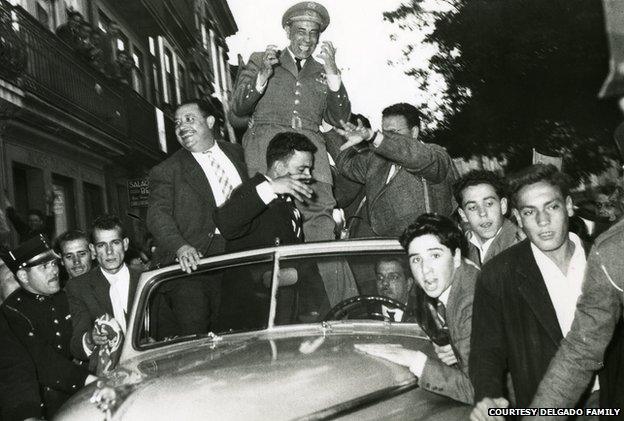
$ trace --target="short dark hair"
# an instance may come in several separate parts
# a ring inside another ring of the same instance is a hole
[[[426,213],[421,215],[411,224],[405,229],[400,238],[400,243],[407,252],[410,244],[415,238],[430,234],[436,236],[441,243],[450,249],[453,254],[458,247],[463,253],[466,249],[464,236],[456,223],[446,216],[434,213]]]
[[[309,138],[302,134],[295,132],[282,132],[274,136],[268,144],[266,155],[267,168],[270,168],[275,161],[282,161],[293,155],[295,151],[311,152],[313,154],[317,151],[317,147],[312,142]]]
[[[529,185],[541,182],[546,182],[559,190],[563,198],[568,197],[571,184],[571,180],[567,175],[560,171],[553,164],[534,164],[514,174],[509,177],[509,191],[512,207],[517,208],[518,204],[518,194],[521,189]]]
[[[411,272],[407,260],[404,256],[400,256],[384,256],[380,258],[376,261],[375,268],[376,272],[381,263],[390,262],[394,262],[399,263],[407,278],[412,277]]]
[[[99,216],[93,221],[91,235],[91,242],[94,243],[95,242],[94,235],[96,230],[118,230],[122,238],[126,237],[125,236],[125,231],[122,223],[119,217],[115,215],[107,214]]]
[[[371,128],[371,124],[368,118],[365,116],[361,114],[356,114],[352,113],[349,119],[349,122],[355,125],[356,125],[358,124],[358,120],[361,121],[363,126],[370,129]]]
[[[190,99],[183,102],[176,107],[176,110],[186,105],[190,105],[194,104],[197,105],[203,117],[206,118],[214,114],[213,112],[206,101],[199,99]]]
[[[54,248],[58,253],[62,253],[62,247],[65,243],[76,240],[84,239],[89,244],[89,237],[87,233],[81,230],[76,229],[74,230],[69,230],[65,232],[58,236],[55,242],[55,246]]]
[[[406,120],[410,130],[414,127],[420,127],[422,116],[419,110],[414,106],[410,104],[406,103],[398,103],[385,108],[382,112],[382,118],[393,116],[403,116]]]
[[[462,206],[463,196],[463,191],[469,187],[481,184],[486,184],[491,186],[500,199],[506,197],[506,187],[504,179],[496,173],[492,171],[482,170],[471,170],[455,182],[453,186],[453,195],[460,208]]]

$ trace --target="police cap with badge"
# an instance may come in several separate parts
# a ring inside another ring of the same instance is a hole
[[[329,14],[326,8],[317,2],[307,2],[301,2],[294,5],[287,9],[282,18],[282,27],[288,26],[291,23],[297,21],[311,21],[319,24],[321,33],[326,29],[330,22]]]
[[[4,262],[15,276],[19,270],[40,265],[59,258],[58,257],[51,248],[45,237],[41,234],[38,235],[24,242],[14,249],[7,252],[3,257]]]

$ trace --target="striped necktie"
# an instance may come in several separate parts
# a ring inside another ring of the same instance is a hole
[[[213,156],[212,151],[208,150],[206,153],[208,156],[210,164],[213,169],[220,187],[225,199],[228,199],[230,195],[234,188],[229,179],[224,169],[219,163],[217,159]]]
[[[299,240],[303,241],[302,220],[300,211],[296,207],[294,203],[292,198],[288,195],[279,194],[278,197],[285,202],[289,210],[290,216],[290,221],[292,229],[296,236]]]

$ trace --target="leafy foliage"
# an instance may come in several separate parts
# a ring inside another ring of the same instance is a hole
[[[619,121],[618,108],[614,101],[600,100],[596,95],[608,69],[608,51],[601,0],[454,0],[450,12],[432,12],[424,8],[426,0],[414,0],[384,15],[385,19],[400,26],[404,30],[427,30],[428,26],[435,25],[424,40],[438,47],[427,68],[407,70],[418,81],[422,90],[428,90],[430,77],[434,73],[442,74],[446,83],[441,116],[435,129],[426,134],[430,139],[447,147],[452,155],[467,157],[478,155],[508,157],[509,171],[529,164],[532,147],[545,154],[563,154],[565,170],[579,178],[605,169],[607,156],[616,156],[611,133]],[[407,48],[405,55],[415,54],[416,48]]]

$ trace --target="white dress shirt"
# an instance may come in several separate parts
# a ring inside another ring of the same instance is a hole
[[[480,242],[475,233],[471,232],[469,239],[470,243],[476,246],[480,253],[479,257],[480,261],[479,263],[483,263],[483,259],[493,242],[500,233],[502,229],[502,225],[495,235],[491,238],[487,240],[482,244]]]
[[[212,190],[216,206],[220,206],[227,200],[222,191],[221,186],[211,164],[211,157],[219,163],[219,165],[224,171],[228,178],[229,182],[233,188],[238,187],[242,182],[241,178],[233,163],[215,142],[213,146],[206,151],[202,152],[193,152],[192,154],[202,169],[207,178]]]
[[[114,313],[114,317],[122,329],[125,334],[126,330],[126,320],[128,297],[129,291],[130,273],[128,267],[124,264],[118,272],[114,274],[109,273],[101,269],[103,275],[108,281],[110,285],[109,293]]]

